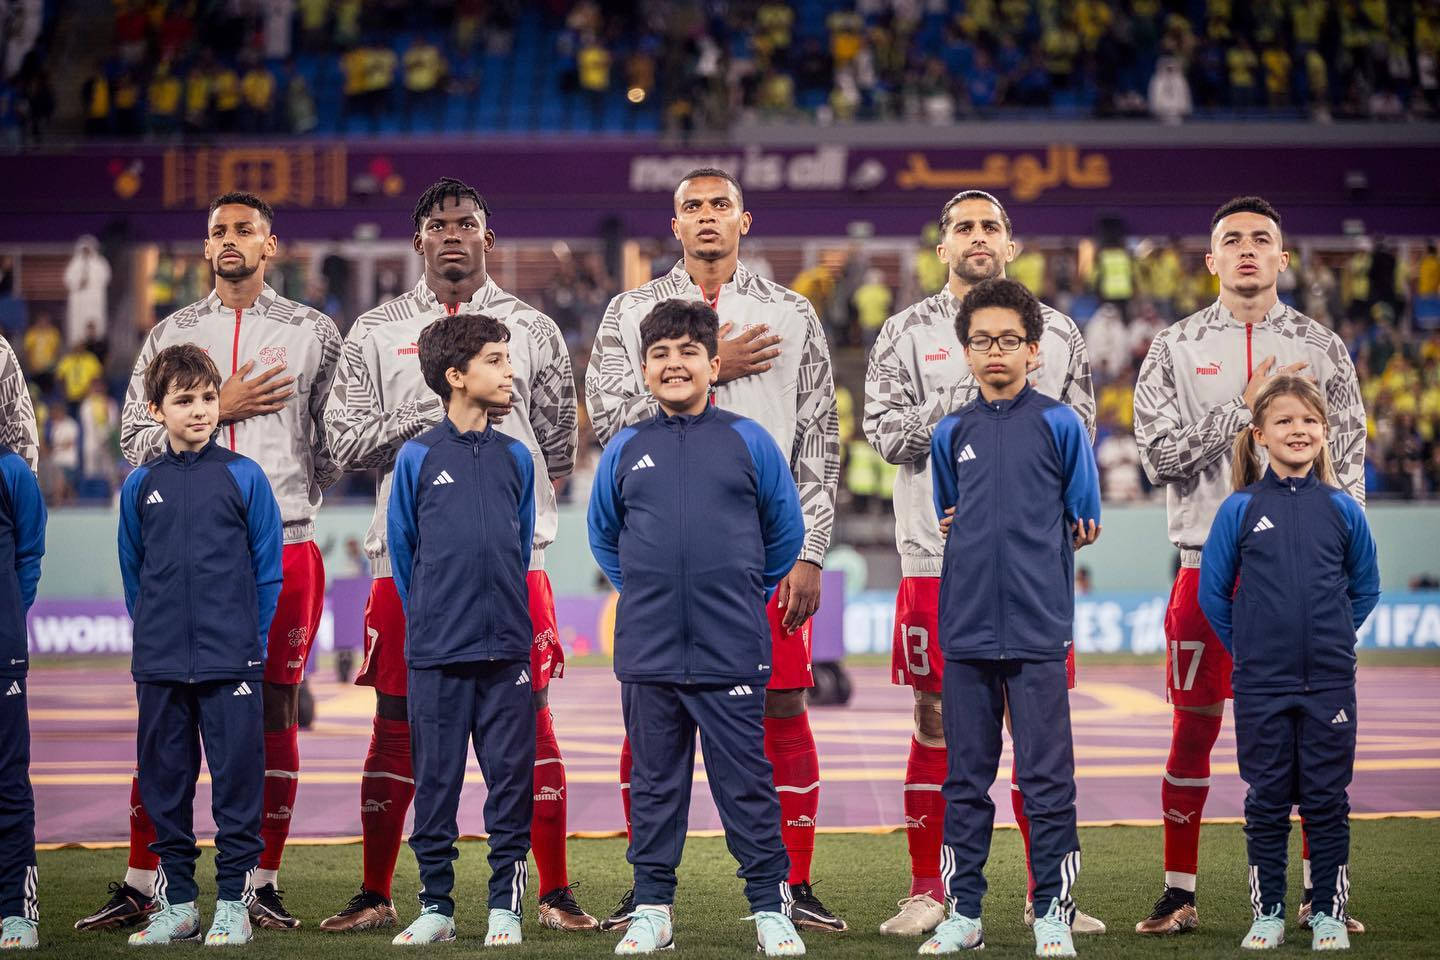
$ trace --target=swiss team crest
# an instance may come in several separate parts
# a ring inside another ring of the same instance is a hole
[[[288,633],[287,639],[291,647],[302,647],[306,641],[308,629],[303,626],[291,629]]]
[[[287,361],[287,348],[282,345],[272,345],[263,347],[259,350],[257,358],[259,364],[265,366],[284,365]]]

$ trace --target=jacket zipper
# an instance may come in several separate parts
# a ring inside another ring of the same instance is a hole
[[[188,667],[187,674],[188,682],[195,683],[196,648],[197,640],[195,633],[192,570],[189,498],[190,492],[190,465],[180,456],[182,472],[182,509],[185,564],[185,598],[188,632]]]
[[[487,553],[492,554],[490,558],[493,562],[493,546],[489,537],[485,521],[486,508],[483,479],[479,456],[480,446],[478,442],[472,442],[472,463],[477,493],[477,498],[471,502],[477,510],[477,522],[480,532],[481,542],[487,545]],[[486,611],[484,636],[487,649],[487,659],[495,660],[495,652],[493,638],[493,603],[487,603],[485,607]]]
[[[687,542],[685,528],[686,512],[684,507],[685,474],[686,463],[684,446],[686,423],[680,422],[678,438],[677,504],[679,519],[680,569],[680,581],[682,589],[682,635],[684,639],[684,682],[691,683],[692,657],[692,648],[693,642],[690,629],[690,611],[686,557]]]
[[[1001,536],[997,538],[999,564],[994,574],[996,587],[997,605],[1000,615],[996,627],[996,635],[1000,659],[1006,659],[1006,630],[1007,618],[1004,584],[1004,572],[1007,568],[1005,560],[1005,537]],[[992,493],[992,503],[997,504],[1005,502],[1003,495],[1004,485],[1002,476],[1004,461],[1003,451],[1001,447],[1000,410],[997,402],[996,415],[992,420],[992,427],[994,434],[994,445],[997,468],[994,473],[994,489]]]
[[[235,311],[235,321],[232,345],[232,377],[238,370],[238,355],[240,343],[241,326],[243,310],[237,307]],[[230,450],[236,451],[236,424],[232,420],[228,427]]]
[[[1290,525],[1293,561],[1291,565],[1292,574],[1295,574],[1295,596],[1301,598],[1301,606],[1304,612],[1302,627],[1301,664],[1302,686],[1307,693],[1310,689],[1309,671],[1311,652],[1311,622],[1310,605],[1306,599],[1301,579],[1296,572],[1303,556],[1301,552],[1299,494],[1296,488],[1294,477],[1288,480],[1290,496]]]
[[[1253,376],[1252,357],[1252,340],[1253,324],[1246,323],[1246,335],[1247,385]]]

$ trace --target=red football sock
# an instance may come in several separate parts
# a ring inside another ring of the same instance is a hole
[[[130,844],[128,867],[139,870],[152,871],[158,870],[159,858],[148,846],[156,841],[156,834],[154,826],[143,806],[141,798],[137,772],[132,777],[132,785],[129,804]]]
[[[945,903],[946,894],[940,876],[940,853],[943,842],[943,827],[945,804],[942,788],[947,772],[947,748],[926,746],[912,737],[905,776],[903,802],[912,877],[910,895],[928,894],[940,903]]]
[[[552,714],[548,705],[536,714],[536,757],[534,771],[534,799],[531,844],[536,864],[541,896],[568,885],[566,850],[567,811],[565,767],[554,732]]]
[[[264,732],[265,756],[265,768],[263,812],[260,834],[265,845],[259,861],[260,869],[279,870],[290,827],[292,812],[298,789],[299,771],[298,724],[279,731]]]
[[[631,820],[631,804],[630,781],[632,770],[632,759],[630,743],[627,735],[623,742],[620,755],[620,792],[626,831],[627,841],[633,841],[633,832]]]
[[[773,774],[781,809],[781,829],[783,842],[790,859],[789,884],[809,883],[819,796],[819,773],[818,754],[806,712],[793,717],[764,717],[764,740],[765,752],[773,767]]]
[[[1164,863],[1167,884],[1182,886],[1188,882],[1192,891],[1198,864],[1198,849],[1202,816],[1210,785],[1210,755],[1219,734],[1223,718],[1219,715],[1210,716],[1176,708],[1173,719],[1172,742],[1161,791],[1164,835]]]
[[[402,839],[406,815],[415,791],[408,722],[375,717],[371,743],[364,765],[361,789],[361,809],[363,844],[363,887],[370,891],[390,898],[393,874]]]
[[[1012,757],[1011,792],[1012,807],[1024,846],[1027,874],[1027,900],[1033,900],[1035,881],[1030,858],[1031,854],[1031,845],[1030,824],[1024,810],[1024,799],[1018,784],[1014,762]]]

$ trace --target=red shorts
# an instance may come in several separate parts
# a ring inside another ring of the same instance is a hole
[[[767,689],[782,690],[810,688],[814,686],[811,655],[812,633],[813,620],[807,620],[799,629],[788,633],[782,625],[784,612],[778,601],[778,589],[767,605],[767,617],[772,637],[771,675],[767,685]]]
[[[323,613],[325,589],[325,575],[322,555],[313,540],[299,543],[285,544],[282,549],[282,585],[268,637],[264,678],[266,682],[281,685],[297,685],[302,682],[306,665]]]
[[[895,619],[892,640],[892,675],[894,684],[909,686],[923,692],[941,694],[944,659],[939,643],[938,612],[940,577],[904,577],[897,592]],[[1075,649],[1072,643],[1067,653],[1067,687],[1072,690],[1076,685]]]
[[[365,656],[355,684],[374,687],[379,693],[401,697],[408,696],[408,676],[404,653],[405,639],[405,614],[392,578],[374,579],[364,616],[365,636]],[[559,642],[553,594],[547,574],[542,569],[527,573],[530,615],[532,620],[531,675],[532,688],[537,691],[546,689],[552,677],[562,677],[565,662],[563,649]]]
[[[1166,694],[1168,702],[1180,706],[1207,706],[1233,698],[1231,684],[1232,658],[1212,629],[1198,603],[1199,569],[1185,567],[1180,570],[1174,583],[1164,621],[1166,644]]]

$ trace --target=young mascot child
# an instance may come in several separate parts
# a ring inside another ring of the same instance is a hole
[[[251,940],[251,924],[246,902],[263,844],[260,833],[265,771],[261,688],[268,634],[282,583],[282,525],[279,507],[264,473],[254,461],[215,444],[221,376],[207,353],[191,343],[160,350],[144,373],[149,413],[167,430],[166,450],[127,477],[120,496],[119,555],[127,606],[134,622],[132,664],[139,709],[137,743],[140,793],[156,830],[158,912],[128,941],[133,945],[155,945],[200,939],[192,809],[203,744],[211,776],[218,898],[206,945],[237,945]]]
[[[947,750],[945,841],[941,863],[950,913],[919,950],[924,955],[984,947],[980,910],[995,809],[989,795],[1000,759],[1004,710],[1008,699],[1018,779],[1031,829],[1036,956],[1072,956],[1073,887],[1080,865],[1075,805],[1074,762],[1067,687],[1066,655],[1073,638],[1073,550],[1098,538],[1100,511],[1098,474],[1086,428],[1073,409],[1036,391],[1026,380],[1027,363],[1035,357],[1044,326],[1039,303],[1019,282],[996,278],[976,284],[961,301],[955,327],[979,388],[978,398],[936,424],[931,451],[935,508],[940,518],[959,503],[947,537],[941,576],[939,614],[941,648],[946,660],[942,688],[942,714]]]
[[[1254,919],[1241,947],[1270,950],[1283,943],[1289,816],[1296,800],[1310,840],[1313,949],[1347,950],[1349,807],[1347,788],[1352,778],[1356,743],[1355,634],[1377,603],[1380,591],[1375,545],[1361,506],[1336,486],[1327,448],[1327,419],[1324,401],[1311,380],[1286,374],[1270,381],[1257,396],[1252,424],[1236,437],[1232,480],[1237,490],[1221,505],[1202,552],[1199,602],[1210,624],[1233,658],[1235,732],[1240,773],[1248,785],[1245,806],[1249,880]],[[1262,473],[1256,445],[1268,452],[1269,466]]]
[[[0,949],[26,949],[38,946],[38,910],[34,826],[34,800],[29,777],[30,743],[28,720],[28,651],[26,615],[35,597],[45,545],[46,511],[38,484],[26,461],[18,453],[0,441],[0,683],[7,689],[0,697],[0,728],[6,732],[0,739],[0,915],[3,919]]]
[[[418,337],[419,361],[426,384],[446,403],[446,419],[400,448],[387,513],[387,535],[396,587],[405,610],[409,719],[416,784],[414,828],[409,841],[420,867],[422,914],[392,941],[401,946],[455,940],[453,887],[457,816],[469,747],[472,742],[487,788],[483,815],[490,846],[489,917],[485,946],[515,945],[522,942],[521,921],[533,809],[531,789],[535,751],[535,718],[529,673],[532,638],[526,581],[535,519],[533,461],[525,443],[495,431],[489,411],[511,404],[513,373],[508,354],[509,330],[495,318],[459,313],[432,322]]]
[[[771,764],[765,753],[764,698],[771,667],[766,602],[801,552],[805,533],[796,487],[783,453],[761,425],[710,405],[708,396],[719,372],[716,313],[700,301],[666,300],[657,305],[640,325],[644,380],[661,408],[653,418],[616,432],[600,459],[589,510],[590,544],[597,561],[620,594],[615,626],[615,672],[622,685],[622,708],[633,759],[630,786],[635,909],[616,954],[648,953],[673,946],[671,907],[686,833],[697,728],[712,792],[756,922],[758,948],[769,956],[798,956],[806,951],[788,915],[791,893]]]

